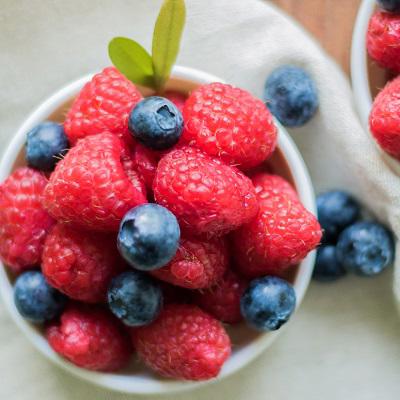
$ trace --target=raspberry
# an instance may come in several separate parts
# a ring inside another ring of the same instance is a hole
[[[122,270],[122,261],[119,256],[113,235],[81,231],[65,225],[56,224],[47,237],[43,252],[42,270],[48,282],[54,287],[74,299],[91,303],[105,302],[107,289],[112,278]]]
[[[383,150],[394,157],[400,160],[400,105],[399,101],[400,83],[400,77],[399,77],[388,83],[375,99],[369,119],[370,130],[373,136]]]
[[[90,82],[86,83],[74,101],[66,117],[64,124],[64,129],[69,140],[72,145],[76,143],[78,139],[91,135],[95,135],[107,131],[125,138],[129,141],[131,136],[128,130],[128,116],[133,107],[142,99],[142,95],[135,86],[116,69],[113,67],[108,67],[101,72],[95,75]]]
[[[41,205],[41,201],[44,189],[47,183],[47,179],[41,173],[27,167],[23,167],[16,170],[5,182],[0,185],[0,258],[13,272],[18,273],[29,268],[40,264],[44,241],[49,230],[54,222]]]
[[[135,159],[135,153],[126,145],[121,156],[121,162],[124,170],[127,176],[131,183],[138,191],[138,192],[142,193],[145,198],[146,196],[146,184],[144,176],[138,171]]]
[[[145,183],[147,188],[152,189],[153,183],[155,176],[157,168],[158,163],[162,155],[161,153],[147,148],[140,144],[137,144],[134,151],[133,162],[137,171],[142,177]]]
[[[288,188],[287,184],[283,178],[266,174],[260,174],[253,178],[260,207],[257,217],[249,223],[244,225],[233,234],[233,239],[237,265],[240,271],[244,275],[252,278],[269,274],[280,274],[289,267],[298,263],[313,249],[319,244],[322,234],[320,226],[315,216],[305,209],[300,202]]]
[[[266,200],[272,195],[277,195],[282,194],[287,195],[290,199],[298,201],[298,196],[295,190],[292,185],[281,177],[277,175],[261,173],[257,173],[252,176],[252,181],[256,191],[259,201]],[[265,189],[266,184],[268,186],[268,190]]]
[[[182,93],[174,91],[168,91],[165,93],[165,97],[175,104],[178,109],[182,112],[183,112],[183,110],[187,97]]]
[[[190,95],[185,104],[183,112],[185,127],[183,134],[183,141],[199,148],[212,156],[217,156],[230,164],[245,168],[255,167],[269,157],[275,149],[277,138],[277,130],[274,124],[271,114],[263,102],[244,90],[220,83],[214,83],[201,86]]]
[[[196,239],[181,238],[180,246],[173,260],[166,266],[160,269],[152,271],[152,275],[164,281],[183,287],[190,289],[198,289],[210,287],[219,281],[228,267],[229,261],[227,245],[225,239],[218,238],[213,240],[207,241]]]
[[[105,310],[101,308],[78,305],[71,305],[62,315],[59,322],[51,324],[46,330],[46,336],[50,345],[56,352],[64,357],[77,366],[92,370],[101,371],[115,371],[125,366],[128,362],[132,351],[132,347],[128,336],[123,330],[118,321]]]
[[[397,14],[393,14],[382,11],[378,11],[373,14],[370,20],[367,35],[367,49],[370,57],[378,63],[381,67],[389,69],[396,73],[400,73],[400,48],[399,44],[400,38],[400,16]]]
[[[181,228],[194,234],[221,235],[240,226],[255,216],[258,208],[254,188],[250,180],[238,170],[225,164],[219,160],[210,157],[198,149],[187,147],[183,147],[172,151],[162,158],[159,163],[154,184],[154,194],[157,202],[171,210],[176,216],[180,222]]]
[[[79,227],[97,230],[118,230],[120,221],[126,212],[137,205],[147,202],[145,194],[133,186],[121,163],[121,157],[124,153],[121,141],[110,133],[104,133],[82,139],[74,146],[57,166],[51,177],[44,194],[44,205],[51,215],[61,221],[74,224]]]
[[[206,380],[217,376],[223,364],[232,351],[229,337],[220,323],[197,307],[193,305],[183,305],[171,304],[166,306],[160,316],[155,322],[148,326],[132,330],[132,337],[134,345],[140,357],[146,365],[163,376],[177,379],[196,380]]]
[[[240,311],[240,300],[242,295],[247,287],[247,281],[233,271],[229,270],[218,284],[207,290],[200,292],[195,295],[195,303],[219,320],[228,323],[232,324],[240,322],[243,319]]]

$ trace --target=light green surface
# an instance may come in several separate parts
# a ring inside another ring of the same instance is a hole
[[[392,295],[392,270],[373,280],[351,277],[333,285],[312,284],[303,305],[288,328],[269,350],[246,369],[221,383],[189,393],[164,398],[173,399],[286,400],[290,399],[311,400],[350,399],[355,400],[398,399],[400,391],[400,326]],[[326,138],[338,136],[341,131],[353,132],[361,129],[350,106],[348,88],[340,75],[308,40],[293,27],[285,29],[285,35],[279,34],[287,22],[265,7],[260,13],[254,0],[219,0],[188,0],[189,22],[179,63],[206,70],[245,87],[260,95],[265,76],[274,65],[295,60],[308,65],[316,76],[322,99],[320,114],[310,125],[294,134],[310,168],[314,180],[320,188],[340,183],[354,188],[350,164],[333,156],[340,151]],[[4,146],[30,110],[59,87],[84,74],[100,68],[108,63],[106,45],[111,36],[134,36],[149,48],[153,24],[160,1],[150,0],[79,0],[0,0],[0,147]],[[66,374],[43,359],[17,329],[0,304],[0,399],[21,400],[109,400],[120,400],[133,397],[113,394],[86,384]]]

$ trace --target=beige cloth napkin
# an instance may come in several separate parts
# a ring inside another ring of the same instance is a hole
[[[179,64],[203,69],[261,96],[265,79],[271,70],[280,64],[293,63],[305,67],[314,77],[320,93],[321,105],[315,118],[303,128],[290,131],[308,164],[317,191],[339,186],[350,190],[396,231],[400,231],[399,209],[400,199],[399,180],[384,163],[368,135],[361,127],[354,109],[349,85],[343,74],[306,32],[268,3],[260,0],[188,0],[188,22]],[[398,392],[398,364],[400,348],[395,337],[398,327],[386,284],[391,275],[387,273],[373,281],[350,277],[330,287],[312,286],[303,306],[284,335],[266,354],[239,374],[217,385],[168,399],[207,398],[253,399],[322,398],[329,399],[346,398],[350,392],[353,399],[397,398]],[[160,4],[160,0],[69,0],[2,0],[0,10],[0,52],[2,56],[0,101],[1,141],[2,148],[30,110],[59,87],[83,74],[107,65],[106,45],[110,38],[117,35],[134,37],[149,47],[153,24]],[[67,399],[127,399],[131,397],[98,389],[76,380],[45,361],[25,340],[0,306],[0,399]],[[354,381],[355,392],[342,383]],[[400,296],[400,278],[398,272],[396,294]],[[372,373],[370,363],[376,367]]]

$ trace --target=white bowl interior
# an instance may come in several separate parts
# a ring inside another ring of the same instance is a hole
[[[38,350],[50,360],[79,378],[109,389],[132,394],[152,394],[182,391],[222,379],[228,376],[246,365],[270,345],[279,332],[261,334],[248,329],[244,324],[228,329],[233,342],[235,346],[231,357],[225,364],[218,378],[205,382],[186,382],[163,379],[151,373],[135,360],[127,370],[119,373],[104,373],[88,371],[77,367],[58,356],[50,347],[39,329],[22,318],[17,311],[13,302],[12,279],[2,264],[0,270],[0,291],[5,305],[14,321]],[[60,120],[63,113],[79,90],[93,75],[88,75],[66,86],[39,106],[28,118],[17,132],[6,151],[0,163],[0,182],[4,180],[15,167],[24,163],[23,150],[26,134],[34,126],[44,120],[49,119]],[[278,173],[293,183],[297,190],[300,198],[305,207],[312,212],[316,214],[315,198],[311,181],[301,156],[295,145],[283,127],[278,124],[279,130],[278,149],[268,163],[269,168]],[[198,85],[222,80],[207,73],[183,67],[175,67],[173,71],[173,78],[169,83],[169,89],[188,92]],[[298,300],[297,307],[301,302],[310,280],[315,258],[315,252],[311,252],[307,257],[292,273],[288,278],[293,283]]]

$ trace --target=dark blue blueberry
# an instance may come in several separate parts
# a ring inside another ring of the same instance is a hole
[[[242,296],[240,304],[241,308],[241,313],[249,325],[260,331],[271,331],[279,329],[282,325],[286,323],[289,319],[296,306],[296,296],[293,287],[286,281],[276,277],[267,276],[252,281]]]
[[[313,278],[318,281],[325,282],[333,281],[338,279],[346,274],[346,272],[337,258],[336,251],[336,246],[332,245],[324,245],[317,249],[317,254],[315,266],[313,273]]]
[[[284,65],[274,70],[267,79],[265,86],[264,96],[267,106],[275,117],[284,125],[288,127],[298,127],[303,125],[311,119],[317,110],[319,101],[316,87],[313,80],[307,72],[300,67],[289,65]]]
[[[28,165],[39,170],[46,171],[52,171],[61,157],[66,154],[69,146],[68,141],[63,128],[60,124],[52,122],[45,122],[38,125],[27,134],[26,149],[26,158]]]
[[[356,274],[366,276],[373,276],[378,274],[392,263],[394,258],[394,244],[392,235],[385,227],[378,223],[372,222],[358,222],[344,230],[339,237],[336,249],[338,259],[345,269]]]
[[[340,233],[347,227],[354,223],[360,216],[360,205],[351,195],[343,191],[338,190],[334,190],[319,195],[317,198],[318,219],[324,232],[323,239],[323,243],[335,243]]]
[[[46,281],[42,273],[38,271],[29,271],[20,275],[17,279],[14,286],[14,302],[20,314],[26,319],[35,323],[42,323],[50,320],[58,316],[63,310],[67,300],[66,296],[65,296],[49,285]]]
[[[377,0],[379,6],[383,8],[385,10],[391,12],[400,12],[400,0]]]
[[[163,302],[163,298],[161,289],[157,283],[150,277],[141,272],[132,270],[121,274],[113,279],[109,288],[107,296],[109,306],[112,312],[125,324],[132,327],[144,326],[150,323],[157,318],[162,308]]]
[[[154,96],[146,98],[138,103],[131,112],[129,118],[129,128],[135,138],[144,145],[152,149],[159,150],[168,149],[178,142],[183,129],[183,118],[181,113],[175,105],[167,99],[160,97]]]
[[[175,216],[168,209],[156,204],[144,204],[136,207],[130,210],[124,217],[120,226],[117,242],[120,253],[131,266],[139,270],[148,271],[160,268],[168,263],[174,256],[178,248],[180,236],[180,228]]]

